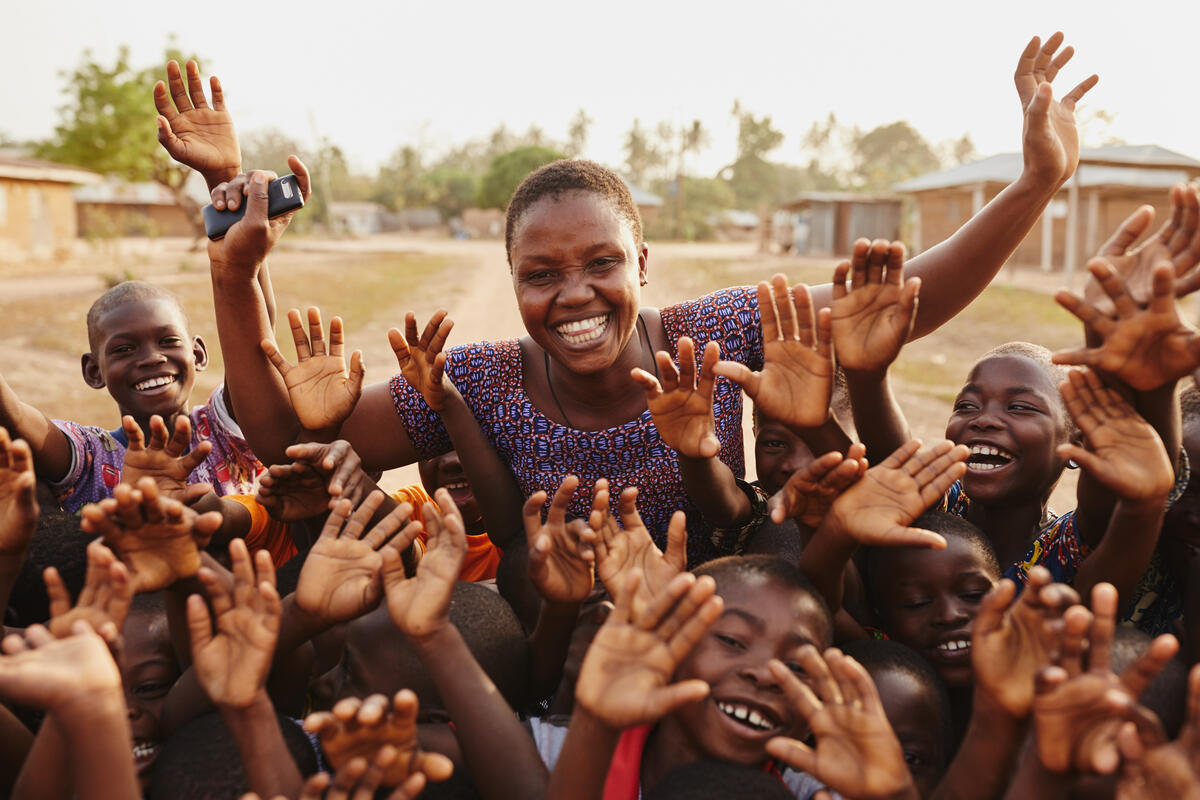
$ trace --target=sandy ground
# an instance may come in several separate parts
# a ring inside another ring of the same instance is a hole
[[[351,346],[363,348],[369,381],[386,380],[394,371],[394,359],[386,340],[387,327],[402,326],[404,311],[415,310],[420,323],[439,307],[447,308],[456,324],[450,344],[519,336],[523,333],[501,241],[465,241],[387,235],[350,240],[286,239],[270,263],[282,317],[288,307],[319,303],[328,315],[343,313]],[[198,380],[195,398],[202,399],[221,378],[204,252],[191,252],[189,240],[122,240],[98,249],[81,243],[72,257],[58,264],[0,264],[0,371],[20,396],[53,416],[116,425],[115,412],[106,394],[85,388],[79,376],[79,356],[86,344],[84,321],[87,307],[111,280],[133,276],[159,282],[180,293],[193,317],[193,327],[205,336],[216,356],[213,368]],[[972,359],[995,344],[1014,338],[1032,339],[1057,348],[1077,337],[1077,327],[1048,298],[1062,283],[1061,275],[1006,269],[986,295],[947,327],[906,348],[894,371],[899,396],[917,436],[940,437],[952,398]],[[795,280],[823,282],[832,271],[833,259],[807,259],[759,254],[751,243],[652,244],[645,305],[663,306],[729,285],[752,283],[782,270]],[[418,481],[415,466],[388,472],[383,483],[390,488]],[[1056,505],[1068,509],[1074,484],[1070,473],[1056,494]],[[1013,302],[1031,309],[1024,320],[1010,317]],[[280,339],[287,341],[286,322],[276,327]],[[290,342],[281,347],[290,356]]]

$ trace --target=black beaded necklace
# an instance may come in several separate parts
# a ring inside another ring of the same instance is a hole
[[[568,428],[575,428],[568,416],[555,390],[550,377],[550,360],[547,352],[543,349],[545,375],[548,387],[563,420]],[[639,311],[637,322],[640,337],[644,344],[645,348],[650,354],[651,365],[656,378],[661,379],[644,321]]]

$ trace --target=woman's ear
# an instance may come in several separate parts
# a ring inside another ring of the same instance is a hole
[[[195,367],[197,371],[203,371],[208,366],[209,358],[204,340],[198,335],[193,338],[193,355],[195,363]]]
[[[645,286],[648,282],[648,246],[644,241],[640,246],[639,259],[639,282],[641,286]]]
[[[99,361],[92,353],[88,352],[81,355],[81,369],[83,378],[89,387],[96,389],[101,389],[106,386],[106,382],[100,369]]]

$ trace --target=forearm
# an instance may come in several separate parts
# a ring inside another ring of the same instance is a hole
[[[854,423],[859,441],[866,445],[869,464],[878,464],[911,439],[908,423],[894,395],[886,369],[881,373],[873,374],[846,372],[847,387],[850,398]]]
[[[16,717],[6,706],[0,705],[0,795],[7,795],[11,793],[24,764],[29,756],[35,737]],[[69,786],[67,793],[58,796],[65,798],[69,797]],[[60,748],[57,753],[63,755]]]
[[[501,459],[485,435],[465,401],[457,391],[452,389],[440,414],[479,507],[487,533],[492,542],[503,549],[515,536],[523,535],[522,520],[522,509],[525,499],[510,469]]]
[[[468,649],[457,628],[448,624],[426,638],[409,638],[430,674],[453,722],[468,770],[486,798],[542,798],[548,781],[546,770],[530,736],[521,725],[516,715]]]
[[[1049,771],[1044,767],[1037,753],[1036,744],[1031,742],[1021,755],[1018,770],[1004,796],[1005,800],[1061,800],[1067,797],[1071,782],[1066,775]]]
[[[93,693],[73,703],[71,707],[52,710],[67,742],[75,773],[75,796],[80,800],[120,800],[142,798],[130,750],[132,738],[127,709],[120,688],[102,693]]]
[[[1002,797],[1016,766],[1028,720],[1018,719],[1001,710],[987,693],[976,688],[972,714],[966,734],[953,761],[933,795],[934,800],[985,800]]]
[[[537,700],[543,699],[553,693],[561,679],[571,640],[578,619],[580,604],[563,605],[543,601],[535,628],[528,641],[529,646],[532,683]]]
[[[576,704],[564,743],[550,778],[545,795],[546,800],[602,800],[608,771],[622,731],[611,727]]]
[[[332,628],[334,624],[299,607],[294,593],[283,598],[279,635],[277,639],[274,664],[278,666],[284,658],[288,656],[295,650],[320,634]]]
[[[71,800],[74,794],[74,763],[68,748],[68,744],[56,718],[49,714],[44,720],[31,746],[9,795],[14,800]]]
[[[691,500],[701,511],[706,520],[713,526],[719,528],[737,528],[751,522],[752,508],[749,498],[739,486],[733,473],[719,458],[692,458],[679,453],[677,459],[684,489]]]
[[[225,381],[233,411],[252,449],[263,463],[280,463],[287,460],[284,451],[298,436],[300,427],[282,380],[260,347],[260,342],[274,337],[261,287],[244,267],[223,265],[213,262],[212,279],[218,335],[225,364]]]
[[[12,439],[24,439],[29,445],[33,456],[35,469],[39,478],[50,481],[61,481],[70,469],[72,460],[71,447],[65,434],[43,412],[20,400],[4,378],[0,375],[0,426],[6,429]]]
[[[11,594],[26,558],[27,548],[23,547],[18,551],[8,552],[0,552],[0,609],[7,609]]]
[[[1058,189],[1058,185],[1050,185],[1025,172],[948,239],[909,260],[905,266],[905,276],[922,278],[920,303],[910,340],[926,335],[952,318],[984,290],[1035,224]],[[829,306],[832,300],[830,286],[824,285],[812,293],[817,308]]]
[[[277,316],[277,312],[276,299],[274,295],[272,282],[268,266],[268,262],[264,260],[259,269],[257,277],[258,284],[264,300],[269,327],[273,332]]]
[[[1134,502],[1121,499],[1116,503],[1103,538],[1097,547],[1082,561],[1073,584],[1082,597],[1089,597],[1093,586],[1101,582],[1112,583],[1123,601],[1130,600],[1150,561],[1159,539],[1166,497]]]
[[[837,528],[831,512],[802,551],[797,565],[802,573],[810,580],[829,606],[831,612],[835,613],[842,608],[844,597],[844,574],[856,548],[856,542]]]
[[[231,733],[240,754],[249,790],[263,797],[295,797],[299,795],[303,779],[286,744],[273,707],[264,690],[260,689],[253,703],[245,709],[219,705],[220,713]]]

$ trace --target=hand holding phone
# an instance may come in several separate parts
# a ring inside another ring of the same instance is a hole
[[[298,178],[292,173],[271,181],[268,185],[268,217],[272,218],[302,208],[304,201]],[[223,238],[230,228],[243,217],[248,204],[242,201],[236,210],[218,210],[211,204],[204,207],[202,212],[208,238],[215,241]]]

